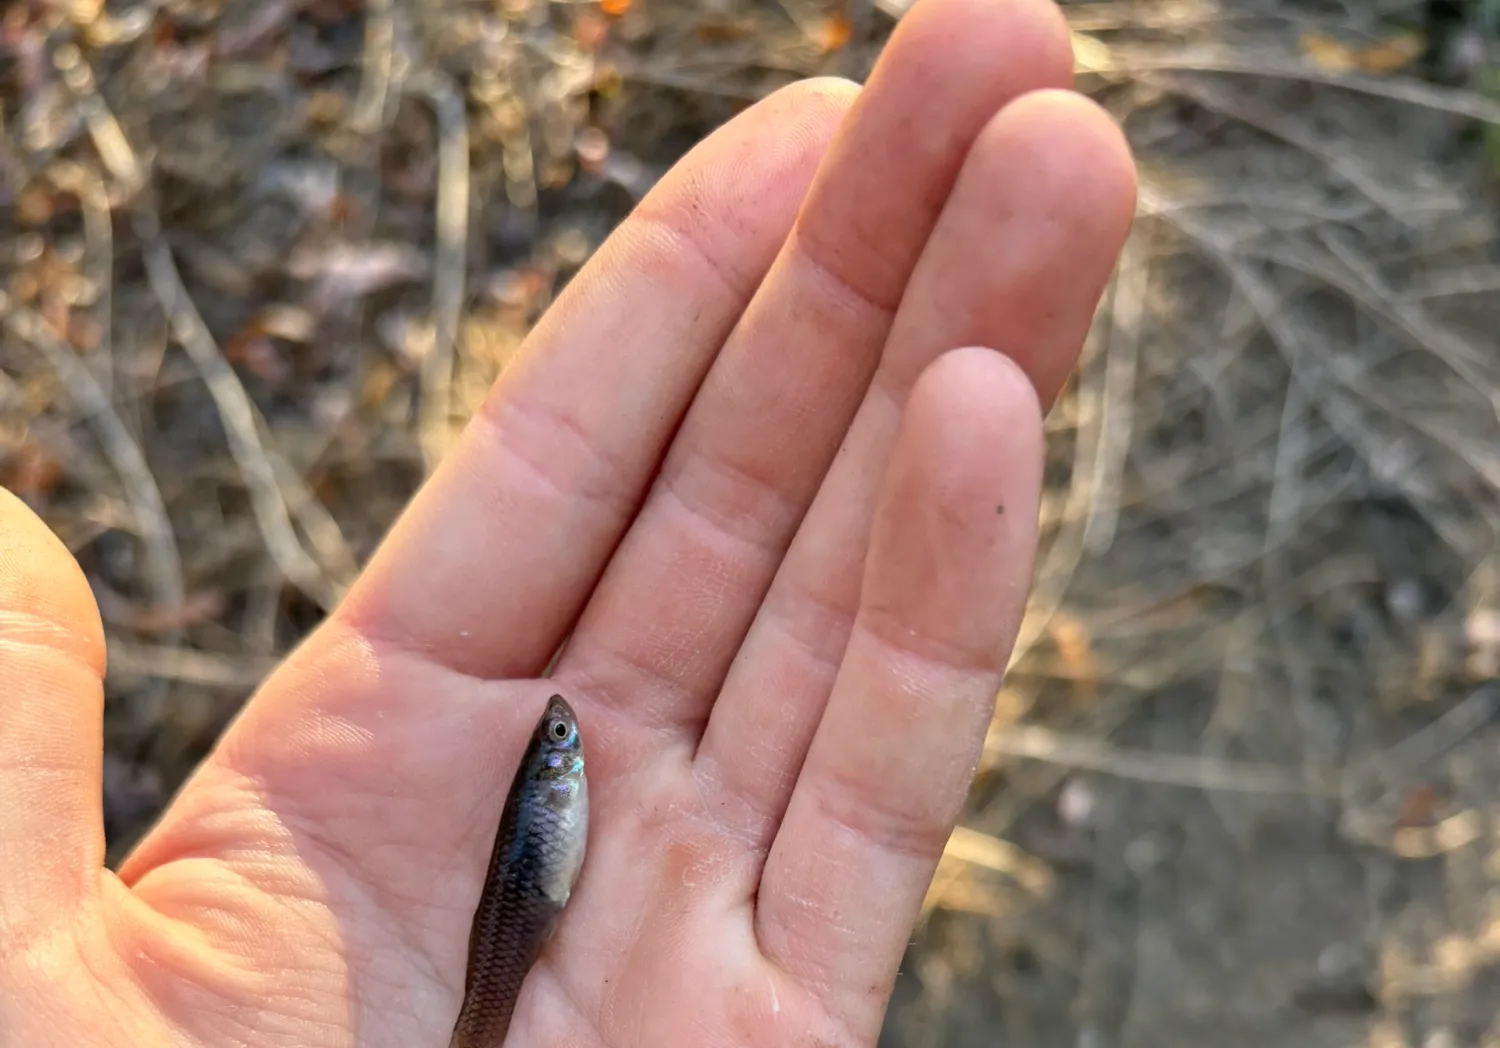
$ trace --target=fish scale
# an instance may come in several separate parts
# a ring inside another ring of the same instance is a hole
[[[555,929],[581,867],[587,833],[588,802],[582,742],[574,711],[562,697],[553,695],[540,718],[516,774],[499,823],[484,884],[471,928],[465,994],[449,1048],[501,1048],[523,983]]]

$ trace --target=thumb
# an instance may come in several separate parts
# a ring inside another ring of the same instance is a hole
[[[10,949],[45,935],[56,922],[71,919],[98,891],[104,853],[101,795],[102,753],[102,706],[105,647],[100,615],[78,564],[57,537],[12,493],[0,488],[0,886],[0,940]]]

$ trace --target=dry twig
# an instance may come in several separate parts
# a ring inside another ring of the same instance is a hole
[[[352,579],[332,576],[304,550],[291,522],[272,462],[262,441],[256,410],[187,292],[162,233],[147,174],[112,113],[99,94],[91,71],[75,45],[65,44],[56,51],[55,62],[83,113],[99,156],[131,203],[132,228],[141,242],[148,279],[170,322],[172,332],[194,363],[217,404],[231,453],[242,473],[268,549],[288,579],[326,610],[334,605]]]
[[[169,615],[184,604],[184,588],[176,539],[158,485],[134,436],[120,418],[91,370],[82,364],[75,353],[36,312],[9,301],[8,296],[0,290],[0,312],[5,326],[15,337],[39,351],[62,382],[73,402],[94,430],[101,450],[119,477],[134,516],[136,528],[144,545],[146,574],[157,607]],[[169,631],[167,641],[171,643],[177,631]]]
[[[470,205],[469,138],[464,100],[450,79],[429,69],[414,77],[410,86],[426,95],[436,114],[439,132],[437,206],[436,211],[436,256],[433,268],[433,340],[423,361],[420,430],[421,442],[428,472],[434,472],[452,437],[452,388],[454,357],[465,292],[465,271]]]

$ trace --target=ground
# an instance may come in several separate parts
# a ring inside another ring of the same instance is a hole
[[[935,881],[887,1022],[886,1048],[1498,1045],[1500,805],[1500,420],[1500,252],[1496,235],[1495,6],[1487,0],[1399,12],[1350,3],[1072,3],[1081,85],[1124,124],[1142,164],[1141,218],[1071,386],[1054,414],[1038,586],[969,810]],[[0,480],[29,500],[78,555],[98,595],[110,638],[105,799],[111,860],[128,848],[265,672],[323,613],[558,288],[664,168],[713,126],[776,86],[815,72],[863,77],[902,5],[604,0],[602,5],[321,0],[171,0],[154,6],[9,3],[0,22],[0,281],[9,307],[0,346]],[[468,238],[437,219],[444,198],[469,209]]]

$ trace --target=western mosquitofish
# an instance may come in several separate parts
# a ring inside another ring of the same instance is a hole
[[[583,746],[575,712],[559,694],[550,697],[515,775],[499,824],[485,880],[471,929],[465,993],[449,1048],[502,1048],[522,983],[555,928],[581,869],[587,835],[588,799]]]

